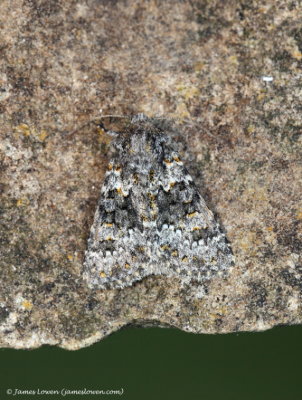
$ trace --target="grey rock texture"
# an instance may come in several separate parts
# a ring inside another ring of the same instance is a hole
[[[255,1],[123,1],[3,0],[0,4],[1,49],[0,68],[0,117],[1,121],[0,204],[0,343],[1,347],[34,348],[44,344],[53,344],[69,349],[77,349],[91,344],[127,324],[172,326],[195,333],[217,333],[264,330],[279,324],[297,324],[302,322],[301,296],[302,284],[302,118],[301,107],[302,85],[302,45],[301,4],[284,0],[259,2]],[[175,121],[175,140],[182,144],[182,154],[208,205],[215,213],[224,229],[237,262],[229,275],[212,281],[204,298],[195,298],[193,292],[181,290],[177,280],[151,276],[123,290],[90,290],[82,276],[84,252],[109,154],[110,138],[93,124],[84,124],[104,114],[134,115],[139,112],[171,118]]]

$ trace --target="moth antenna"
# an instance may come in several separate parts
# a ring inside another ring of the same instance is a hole
[[[98,117],[96,117],[86,122],[73,130],[65,135],[68,138],[72,137],[75,134],[82,129],[91,124],[101,125],[99,124],[101,123],[97,121],[99,121],[106,118],[129,118],[129,117],[121,115],[110,114],[108,115],[102,115]],[[107,134],[107,131],[103,125],[102,124],[102,129],[104,129]]]

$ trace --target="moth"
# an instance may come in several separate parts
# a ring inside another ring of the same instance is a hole
[[[84,274],[90,287],[102,289],[120,289],[131,286],[136,282],[152,275],[163,275],[167,277],[180,280],[181,284],[202,284],[217,275],[224,275],[233,263],[232,251],[225,236],[199,192],[191,176],[185,167],[178,153],[174,150],[169,137],[150,119],[140,113],[132,119],[129,129],[118,134],[113,142],[115,153],[108,166],[90,233],[84,264]]]

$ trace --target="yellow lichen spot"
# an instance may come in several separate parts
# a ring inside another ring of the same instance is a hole
[[[113,240],[111,236],[109,236],[104,239],[107,241],[112,241]]]
[[[105,272],[101,271],[99,274],[101,278],[105,278],[107,276]]]
[[[175,250],[170,254],[173,256],[177,257],[178,256],[178,252],[179,251]]]
[[[276,29],[276,25],[272,24],[268,24],[270,25],[267,25],[267,30],[270,31],[275,30]]]
[[[72,254],[67,254],[67,257],[69,261],[72,261],[74,258]]]
[[[23,134],[25,136],[29,136],[31,133],[29,126],[26,124],[21,124],[17,126],[16,129],[17,132]]]
[[[113,169],[113,165],[114,164],[110,163],[108,165],[108,170],[112,170]]]
[[[185,99],[188,100],[193,98],[199,95],[200,93],[199,89],[196,87],[190,87],[186,89],[183,93]]]
[[[141,216],[143,217],[141,217],[143,221],[144,222],[148,222],[149,220],[149,218],[147,216],[143,215]]]
[[[16,203],[17,207],[21,207],[28,206],[30,202],[28,198],[22,198],[18,199]]]
[[[255,130],[255,126],[253,125],[249,125],[247,129],[247,132],[250,134],[254,132]]]
[[[173,164],[172,163],[170,160],[166,159],[164,161],[165,164],[169,165]]]
[[[196,211],[188,214],[187,215],[188,218],[192,218],[197,215],[197,212]]]
[[[38,137],[40,141],[44,141],[48,135],[48,133],[44,130],[42,130],[38,136]]]
[[[171,249],[170,248],[170,246],[166,245],[163,245],[159,248],[163,251]]]
[[[194,66],[194,68],[195,72],[199,72],[203,70],[205,66],[206,65],[202,62],[197,62]]]
[[[25,299],[22,303],[22,307],[26,309],[27,310],[31,310],[33,306],[33,305],[30,301],[26,300]]]
[[[197,226],[195,227],[193,227],[192,231],[198,231],[202,229],[201,227]]]
[[[292,54],[292,57],[299,61],[302,59],[302,54],[301,52],[297,50],[298,51],[294,51]]]
[[[176,184],[176,182],[170,182],[169,187],[170,185],[170,188],[174,187]]]
[[[265,230],[269,231],[273,231],[274,228],[271,226],[265,228],[267,229]]]
[[[173,159],[174,161],[179,162],[181,161],[179,157],[178,156],[174,156]]]
[[[182,93],[181,94],[185,100],[188,100],[193,98],[199,95],[200,93],[199,89],[197,87],[193,86],[191,86],[179,85],[177,88],[178,91]]]
[[[182,92],[184,89],[185,91],[185,86],[183,85],[179,85],[176,87],[177,91]]]
[[[233,55],[228,58],[228,59],[231,64],[237,65],[238,63],[238,59],[236,55]]]
[[[113,224],[111,223],[105,223],[104,226],[107,227],[113,227]]]
[[[183,257],[181,261],[184,262],[188,262],[188,257]]]
[[[115,169],[115,172],[119,173],[122,169],[121,166],[117,166]]]
[[[299,210],[297,213],[297,218],[298,220],[302,220],[302,210]]]
[[[125,262],[125,267],[126,269],[130,269],[130,264],[126,263]]]
[[[263,100],[266,96],[266,94],[265,93],[261,93],[257,96],[257,100],[259,101]]]

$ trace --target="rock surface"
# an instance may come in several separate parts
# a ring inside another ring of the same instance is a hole
[[[1,199],[0,242],[0,343],[1,347],[34,348],[44,344],[58,345],[68,349],[77,349],[91,344],[127,324],[172,326],[195,333],[216,333],[265,330],[279,324],[297,324],[302,322],[301,292],[302,288],[302,118],[301,107],[302,85],[302,46],[301,5],[294,1],[188,1],[123,1],[3,0],[0,5],[1,47],[0,70],[1,165],[0,186]],[[179,141],[183,143],[183,155],[209,206],[216,214],[227,235],[237,262],[228,277],[213,280],[205,297],[198,299],[180,291],[177,281],[153,276],[123,290],[91,291],[82,277],[83,256],[109,154],[109,138],[93,124],[83,125],[103,114],[133,115],[139,112],[174,119]],[[72,136],[65,134],[76,130]]]

